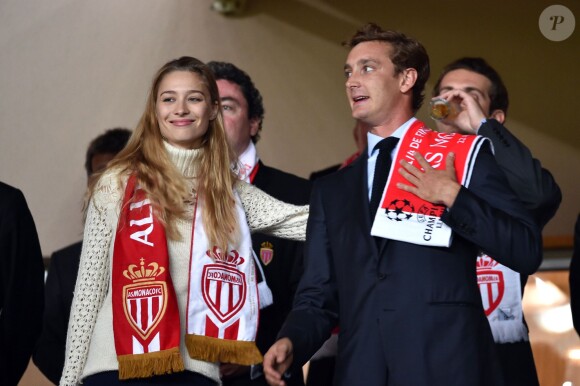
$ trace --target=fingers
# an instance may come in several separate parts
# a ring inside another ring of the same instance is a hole
[[[451,174],[455,177],[456,176],[456,172],[454,164],[455,160],[455,154],[452,152],[451,152],[447,155],[446,160],[446,171]]]
[[[429,163],[419,152],[415,151],[413,155],[416,160],[421,168],[420,169],[416,167],[407,161],[402,159],[399,164],[410,174],[420,179],[421,174],[427,172],[434,170],[434,169]]]
[[[404,191],[409,192],[415,195],[418,195],[418,190],[416,187],[408,185],[402,183],[398,183],[396,184],[397,188],[398,188]]]
[[[423,171],[427,172],[433,169],[426,159],[418,152],[416,150],[413,155],[418,162],[420,166],[421,166]]]
[[[471,134],[475,134],[480,125],[481,122],[486,116],[478,100],[471,94],[459,89],[453,89],[441,93],[440,97],[454,103],[458,103],[461,111],[458,113],[457,117],[448,123],[456,127],[462,131]]]
[[[459,89],[453,89],[451,90],[444,91],[437,97],[442,98],[452,102],[453,99],[457,99],[457,102],[461,103],[463,100],[468,99],[473,99],[473,97],[469,94]]]
[[[400,189],[413,194],[418,195],[424,173],[433,169],[425,159],[418,151],[413,154],[422,168],[421,170],[404,160],[399,161],[401,166],[398,170],[402,177],[406,179],[411,185],[407,185],[402,183],[397,183],[397,187]]]
[[[277,369],[279,368],[275,355],[271,355],[265,354],[263,363],[264,371],[264,375],[269,385],[274,386],[286,386],[282,378],[283,372]]]
[[[398,169],[398,172],[410,183],[415,186],[419,185],[420,180],[419,176],[420,176],[421,171],[420,171],[412,165],[407,162],[401,159],[400,163],[402,167]]]
[[[267,381],[271,386],[285,386],[286,384],[283,380],[283,375],[288,369],[292,361],[292,346],[290,340],[286,338],[283,338],[275,343],[268,351],[265,355],[263,360],[264,374]]]

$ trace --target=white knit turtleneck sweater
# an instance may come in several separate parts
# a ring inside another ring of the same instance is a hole
[[[107,171],[99,181],[89,205],[79,269],[68,329],[64,370],[60,385],[77,385],[83,377],[106,371],[118,370],[113,331],[111,290],[111,276],[113,249],[120,208],[128,176],[121,177],[121,185],[116,171]],[[308,210],[308,206],[293,206],[277,200],[249,184],[238,182],[236,186],[251,231],[269,233],[276,236],[304,241]],[[220,383],[218,364],[194,360],[189,357],[184,342],[186,324],[185,319],[188,285],[188,270],[183,268],[189,265],[192,228],[192,217],[177,221],[177,228],[181,235],[181,240],[168,240],[170,271],[177,297],[181,324],[181,353],[186,369],[202,374]],[[193,177],[197,159],[202,150],[185,150],[164,144],[173,163],[186,177]],[[192,216],[192,209],[187,212]]]

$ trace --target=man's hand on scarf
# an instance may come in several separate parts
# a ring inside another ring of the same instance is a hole
[[[447,155],[445,162],[445,169],[439,170],[433,168],[420,153],[415,152],[414,156],[421,168],[420,169],[403,160],[400,161],[401,168],[398,169],[399,173],[409,182],[409,185],[398,183],[397,187],[402,190],[409,192],[429,202],[436,204],[442,204],[449,208],[451,208],[460,189],[460,185],[457,181],[454,163],[455,159],[455,154],[451,152]]]

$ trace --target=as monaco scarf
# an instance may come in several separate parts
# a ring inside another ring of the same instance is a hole
[[[169,258],[164,227],[156,217],[150,201],[143,190],[137,185],[135,176],[131,176],[128,181],[124,196],[114,247],[112,280],[113,316],[113,330],[118,361],[119,361],[119,379],[142,378],[185,370],[180,354],[180,320],[176,296],[169,270]],[[253,364],[261,361],[261,355],[253,342],[257,327],[257,308],[251,305],[257,302],[255,278],[252,264],[243,263],[251,260],[247,252],[242,256],[236,249],[224,254],[214,248],[210,251],[196,203],[194,219],[194,236],[197,242],[191,250],[186,346],[192,358],[212,362],[219,361],[242,364]],[[219,331],[236,322],[245,326],[227,334],[214,334],[215,330]],[[247,223],[244,217],[238,219],[243,234],[250,238]],[[204,321],[208,317],[223,316],[223,310],[229,310],[229,314],[210,325]],[[197,330],[190,327],[190,321],[201,321]],[[210,290],[217,287],[223,290],[220,297]],[[244,215],[237,200],[237,215]],[[243,242],[239,251],[246,251]]]
[[[521,291],[520,274],[500,264],[489,256],[482,253],[478,257],[476,265],[477,269],[477,279],[482,299],[483,307],[492,331],[495,343],[510,343],[528,340],[528,336],[526,327],[523,322],[522,297]]]
[[[372,235],[421,245],[438,246],[448,247],[451,243],[452,233],[451,229],[441,221],[441,216],[445,210],[445,206],[430,203],[410,193],[397,188],[396,183],[409,184],[397,171],[398,167],[391,167],[380,205],[377,211],[371,231]],[[401,138],[399,147],[394,157],[393,165],[399,165],[400,160],[404,159],[415,167],[421,168],[413,155],[415,151],[420,152],[434,169],[444,169],[447,154],[452,151],[456,156],[455,164],[457,180],[467,188],[469,184],[475,158],[481,146],[486,139],[480,136],[437,132],[427,128],[421,121],[416,120]]]
[[[190,270],[189,295],[187,314],[187,334],[185,338],[187,349],[192,358],[213,362],[234,363],[244,365],[256,364],[262,362],[262,357],[254,342],[257,331],[260,304],[259,304],[256,273],[252,253],[252,244],[247,221],[238,196],[236,194],[236,208],[240,233],[240,241],[237,249],[231,249],[226,253],[217,247],[209,245],[203,226],[202,217],[197,205],[203,205],[203,200],[199,197],[195,205],[192,244],[192,254]]]
[[[184,370],[183,362],[179,352],[180,332],[179,325],[179,314],[176,297],[169,271],[169,259],[164,228],[154,214],[152,206],[144,191],[136,186],[136,176],[131,176],[128,181],[123,200],[114,246],[113,269],[112,273],[113,327],[116,351],[119,364],[119,379],[147,377]]]

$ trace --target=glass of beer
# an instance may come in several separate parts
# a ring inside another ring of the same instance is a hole
[[[450,102],[443,98],[437,98],[431,99],[430,104],[430,115],[432,119],[439,121],[447,119],[453,120],[458,114],[459,110],[455,103]]]

